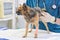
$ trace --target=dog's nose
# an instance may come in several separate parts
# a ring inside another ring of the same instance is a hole
[[[15,14],[20,15],[20,12],[18,11],[15,12],[17,13]]]
[[[20,15],[20,13],[17,13],[17,15]]]
[[[18,15],[22,15],[22,14],[20,11],[16,11],[17,16]]]

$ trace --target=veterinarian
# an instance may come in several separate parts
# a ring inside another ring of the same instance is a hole
[[[60,33],[60,25],[57,24],[60,24],[60,18],[59,20],[60,16],[60,1],[58,0],[38,0],[38,3],[37,1],[37,0],[26,0],[26,4],[29,6],[33,8],[37,6],[37,2],[38,4],[38,7],[42,8],[41,9],[45,8],[48,13],[47,15],[43,14],[45,15],[43,16],[47,16],[42,18],[43,19],[47,22],[48,22],[48,26],[50,30],[51,31],[55,32]],[[43,23],[41,22],[39,22],[40,26],[39,24],[39,29],[43,29],[46,30],[46,28],[45,28]],[[51,23],[53,19],[53,22],[54,20],[56,24]],[[50,20],[51,18],[52,20]],[[44,6],[44,4],[45,4],[45,5]]]

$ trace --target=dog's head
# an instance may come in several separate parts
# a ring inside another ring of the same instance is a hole
[[[24,4],[19,6],[16,12],[18,16],[19,15],[23,15],[27,13],[28,11],[29,13],[29,8],[24,2]]]

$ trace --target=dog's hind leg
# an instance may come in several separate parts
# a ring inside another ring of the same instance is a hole
[[[44,24],[47,30],[47,31],[49,35],[49,29],[46,22],[42,21]]]
[[[23,38],[27,37],[28,31],[28,27],[29,23],[27,21],[26,23],[26,27],[25,36],[24,34]]]
[[[36,29],[34,38],[37,38],[38,33],[38,29],[39,25],[38,23],[35,23]]]

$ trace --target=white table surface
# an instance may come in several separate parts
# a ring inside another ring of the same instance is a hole
[[[47,31],[41,30],[38,31],[38,38],[34,38],[34,33],[35,29],[32,29],[34,30],[30,33],[28,33],[28,37],[24,38],[21,37],[25,34],[24,33],[25,29],[10,29],[6,30],[0,30],[0,38],[6,38],[10,40],[60,40],[60,33],[56,33],[50,32],[50,34],[47,33]]]

